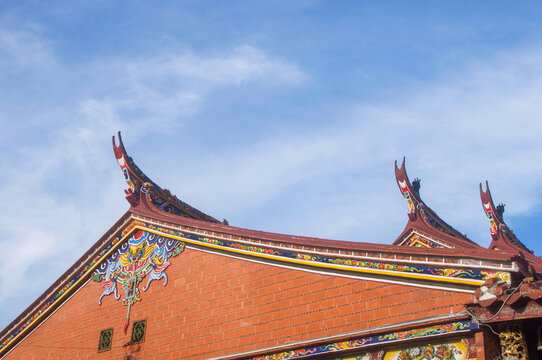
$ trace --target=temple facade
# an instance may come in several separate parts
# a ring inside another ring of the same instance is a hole
[[[419,180],[409,181],[404,162],[394,168],[397,184],[408,205],[408,221],[404,230],[391,245],[338,241],[263,232],[234,227],[192,207],[155,183],[141,171],[127,153],[119,133],[118,146],[113,136],[114,153],[128,186],[126,194],[130,207],[96,243],[33,303],[0,333],[0,359],[156,359],[274,360],[305,359],[542,359],[542,259],[536,256],[514,234],[503,221],[503,205],[495,206],[487,185],[480,185],[481,203],[489,222],[492,241],[487,249],[476,244],[444,221],[421,200]]]

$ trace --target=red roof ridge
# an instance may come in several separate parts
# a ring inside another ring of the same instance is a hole
[[[514,258],[527,267],[527,263],[534,262],[537,271],[542,271],[542,260],[526,251],[518,252],[518,248],[510,246],[501,248],[499,253],[485,249],[472,241],[445,222],[423,202],[419,194],[419,179],[415,180],[414,186],[410,181],[406,171],[404,157],[400,168],[395,161],[395,172],[397,183],[409,206],[409,220],[404,230],[398,238],[392,245],[332,240],[301,236],[294,236],[240,228],[229,226],[181,201],[167,190],[163,189],[146,176],[128,155],[119,132],[119,146],[116,145],[114,135],[112,139],[114,154],[129,186],[125,191],[127,199],[131,205],[130,212],[170,222],[174,224],[189,225],[208,230],[230,233],[239,236],[246,236],[279,243],[286,243],[304,246],[313,246],[334,249],[362,251],[376,251],[388,253],[434,256],[466,257],[471,258],[501,260]],[[413,231],[448,245],[453,249],[444,246],[437,248],[418,248],[402,246],[406,239],[411,235]]]
[[[235,236],[286,244],[304,246],[319,247],[338,250],[379,252],[393,254],[403,254],[415,256],[440,257],[455,257],[504,261],[511,260],[517,253],[508,251],[496,252],[485,249],[481,247],[474,249],[461,249],[408,247],[391,244],[381,244],[365,242],[358,242],[338,240],[283,234],[243,228],[217,223],[211,223],[195,219],[188,218],[169,213],[165,213],[157,210],[155,206],[149,202],[148,198],[143,196],[139,206],[130,208],[130,211],[134,213],[142,216],[180,226],[191,226],[203,230],[213,232],[230,234]]]

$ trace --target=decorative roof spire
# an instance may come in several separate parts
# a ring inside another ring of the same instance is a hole
[[[505,204],[503,203],[499,203],[501,204],[497,205],[496,209],[498,214],[501,219],[503,219],[503,215],[505,210]]]
[[[156,184],[142,172],[128,155],[123,144],[120,131],[118,132],[119,144],[117,147],[115,140],[115,136],[112,137],[113,150],[118,163],[124,175],[129,188],[125,190],[127,200],[133,208],[138,207],[143,196],[146,198],[147,202],[153,205],[158,210],[180,216],[216,223],[221,223],[218,220],[202,212],[177,198],[176,196],[171,194],[168,189],[163,189]]]
[[[419,191],[421,187],[421,179],[419,178],[415,178],[412,183],[412,186],[414,191],[418,196],[419,198]]]

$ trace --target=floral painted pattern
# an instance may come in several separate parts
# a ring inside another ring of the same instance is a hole
[[[362,351],[369,346],[390,346],[408,340],[419,340],[430,337],[441,336],[478,329],[478,325],[471,321],[459,321],[451,323],[436,325],[429,327],[408,330],[380,335],[371,336],[345,341],[298,349],[243,359],[247,360],[281,360],[300,359],[315,355],[329,355],[340,352]],[[399,349],[395,351],[371,353],[364,352],[356,357],[337,358],[341,360],[391,360],[408,359],[413,360],[420,359],[450,359],[454,360],[475,359],[471,354],[470,340],[460,339],[450,343],[434,345],[429,344],[417,345]],[[447,354],[451,357],[446,358]]]

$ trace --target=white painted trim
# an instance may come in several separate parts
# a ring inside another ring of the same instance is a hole
[[[465,289],[465,290],[455,288],[439,286],[427,284],[413,284],[406,281],[400,281],[384,279],[374,278],[370,276],[367,276],[362,273],[358,275],[353,275],[308,269],[301,267],[297,267],[289,265],[278,264],[233,254],[225,254],[221,252],[208,249],[202,249],[189,244],[185,244],[185,247],[193,250],[205,252],[237,259],[273,266],[294,270],[302,271],[324,275],[331,276],[335,276],[379,282],[397,284],[410,286],[449,291],[454,291],[464,293],[473,293],[474,289],[469,290]]]

